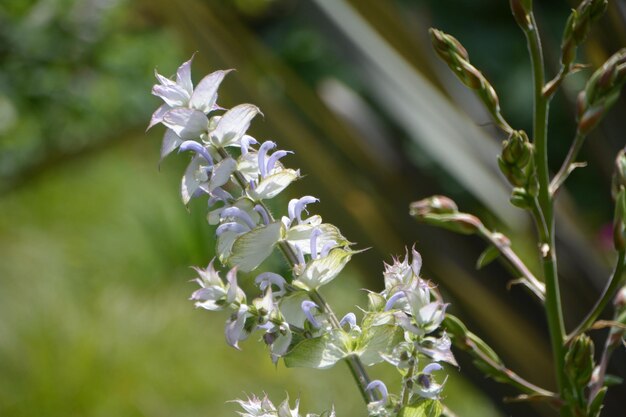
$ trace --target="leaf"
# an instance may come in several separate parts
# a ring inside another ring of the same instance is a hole
[[[281,238],[284,225],[280,222],[275,222],[268,225],[255,228],[251,231],[240,236],[236,239],[232,247],[232,253],[228,260],[229,265],[236,266],[241,272],[249,272],[253,270],[271,254],[275,245]]]
[[[224,147],[236,145],[237,143],[245,133],[249,127],[252,120],[260,112],[259,108],[251,104],[241,104],[232,108],[222,115],[215,129],[209,133],[211,139],[216,146],[220,147]]]
[[[399,327],[391,325],[385,325],[381,326],[371,326],[363,329],[363,332],[357,343],[357,347],[356,351],[364,365],[369,366],[373,365],[382,361],[381,354],[390,354],[393,349],[403,338],[403,332]]]
[[[289,169],[285,169],[276,173],[263,178],[253,191],[251,189],[248,193],[252,199],[257,200],[271,199],[281,192],[294,181],[299,178],[299,171]]]
[[[603,387],[598,391],[596,395],[590,403],[588,410],[588,415],[591,417],[599,417],[601,411],[603,407],[604,398],[606,394],[608,389],[607,387]]]
[[[288,354],[284,356],[284,362],[287,367],[299,367],[319,369],[324,369],[332,367],[336,363],[350,354],[346,346],[346,336],[344,332],[340,330],[335,330],[320,337],[306,339],[296,345]]]
[[[443,407],[440,401],[427,399],[422,399],[416,404],[403,407],[399,412],[398,417],[439,417],[443,411]]]
[[[497,259],[500,254],[500,252],[496,246],[490,245],[482,252],[478,259],[476,263],[476,269],[480,270],[481,269]]]

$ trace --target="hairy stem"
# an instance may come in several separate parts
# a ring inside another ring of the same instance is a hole
[[[601,296],[591,310],[579,325],[567,337],[566,343],[569,343],[573,338],[589,329],[605,308],[616,292],[624,283],[623,276],[625,264],[625,251],[618,251],[618,257],[616,266],[613,274],[606,286]]]
[[[534,121],[533,132],[535,148],[535,163],[540,187],[538,196],[539,210],[545,223],[545,233],[540,224],[542,220],[535,217],[541,237],[540,247],[546,288],[546,297],[545,306],[555,366],[556,376],[559,392],[562,393],[565,386],[564,361],[565,352],[564,345],[564,328],[558,279],[555,244],[553,201],[549,188],[550,184],[547,151],[547,134],[549,106],[547,98],[543,96],[544,76],[544,67],[541,43],[534,15],[530,14],[531,22],[530,28],[524,31],[526,37],[532,65],[534,89]]]
[[[364,400],[366,404],[377,399],[376,394],[366,390],[366,388],[370,381],[369,375],[359,357],[354,355],[349,355],[345,360]],[[333,327],[337,329],[341,327],[337,318],[330,306],[318,291],[314,290],[308,293],[311,298],[328,316]],[[299,263],[298,258],[292,246],[287,241],[280,241],[278,246],[290,265],[292,269]],[[237,183],[245,190],[248,186],[243,175],[239,171],[235,171],[234,174]],[[260,202],[272,222],[275,220],[271,212],[263,202]],[[219,155],[223,158],[227,158],[230,156],[224,148],[218,148]]]

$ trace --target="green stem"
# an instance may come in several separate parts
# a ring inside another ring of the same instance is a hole
[[[582,322],[578,325],[576,329],[570,333],[567,337],[566,343],[569,343],[572,339],[590,328],[598,317],[606,307],[609,302],[613,297],[618,289],[625,283],[623,277],[625,262],[625,251],[618,251],[618,260],[613,274],[601,296]]]
[[[416,366],[417,362],[417,359],[415,355],[414,349],[412,349],[411,353],[410,351],[411,356],[409,360],[409,367],[403,381],[401,396],[401,401],[400,406],[403,407],[407,405],[409,401],[411,389],[410,384],[414,383],[412,381]]]
[[[499,233],[495,233],[483,226],[478,228],[479,234],[496,248],[501,254],[522,277],[522,282],[540,301],[545,302],[545,285],[538,280],[519,257],[511,248],[509,239]]]
[[[553,202],[549,187],[550,183],[547,152],[548,102],[547,98],[543,96],[544,76],[544,67],[541,43],[534,15],[530,14],[531,27],[524,31],[526,37],[532,65],[534,89],[534,121],[533,132],[535,148],[535,163],[540,187],[538,196],[539,208],[545,222],[546,235],[540,226],[541,220],[536,218],[541,237],[540,247],[546,288],[546,297],[545,306],[555,366],[556,376],[559,393],[563,393],[565,385],[564,362],[565,351],[564,346],[564,328],[557,271],[557,264],[555,252],[555,239]]]
[[[349,355],[345,360],[358,386],[360,392],[365,402],[368,403],[378,400],[377,395],[372,391],[365,390],[366,388],[371,381],[359,357],[355,355]],[[328,315],[331,326],[335,329],[341,329],[340,323],[330,306],[321,294],[316,290],[311,290],[308,293],[312,301],[314,301],[319,306],[322,311]]]
[[[369,375],[359,357],[354,355],[350,355],[345,360],[364,400],[366,404],[377,399],[376,395],[371,392],[366,390],[366,388],[370,381]],[[311,298],[328,316],[332,326],[337,329],[341,328],[337,318],[330,306],[318,291],[314,290],[308,293]],[[298,258],[292,246],[286,241],[280,241],[278,246],[290,265],[292,269],[299,264]],[[248,185],[244,177],[239,171],[235,171],[234,176],[240,187],[245,190]],[[226,158],[231,157],[224,148],[218,148],[217,151],[221,158]],[[271,212],[262,200],[259,204],[266,210],[271,222],[275,220]]]
[[[560,187],[565,181],[569,175],[577,166],[575,160],[584,142],[585,136],[583,135],[577,130],[575,138],[562,165],[550,184],[550,193],[553,197]]]

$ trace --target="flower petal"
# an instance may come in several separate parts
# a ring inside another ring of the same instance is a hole
[[[236,170],[237,164],[234,159],[229,157],[221,161],[213,167],[213,173],[211,179],[209,183],[209,192],[213,191],[215,188],[220,187],[228,182],[232,173]]]
[[[207,113],[215,109],[215,105],[217,100],[217,91],[226,74],[233,70],[220,70],[212,73],[203,78],[196,87],[191,96],[190,103],[191,108]]]
[[[170,106],[166,104],[163,104],[152,114],[150,123],[146,129],[146,131],[148,130],[155,125],[162,122],[164,116],[167,112],[171,110]]]
[[[249,127],[252,120],[260,112],[259,108],[251,104],[241,104],[227,111],[221,118],[217,124],[216,128],[210,133],[210,137],[214,144],[219,147],[234,146],[239,145],[237,143],[246,132]]]
[[[176,84],[172,85],[154,85],[152,89],[152,94],[156,96],[161,98],[165,103],[172,107],[181,107],[185,106],[188,102],[190,97],[189,93]]]
[[[178,148],[183,141],[174,131],[168,128],[165,132],[162,143],[161,148],[161,161],[168,155]]]
[[[189,60],[181,64],[177,71],[176,76],[176,83],[183,89],[187,92],[190,97],[193,90],[193,84],[191,78],[191,64],[193,60],[194,56],[192,56]]]
[[[187,205],[194,194],[202,184],[205,184],[209,180],[207,172],[208,162],[203,157],[196,155],[192,159],[187,168],[181,182],[181,194],[184,204]]]
[[[184,140],[198,139],[201,135],[201,134],[206,132],[208,124],[208,120],[205,114],[196,110],[185,108],[176,108],[166,113],[163,118],[163,124],[174,131],[178,136]]]

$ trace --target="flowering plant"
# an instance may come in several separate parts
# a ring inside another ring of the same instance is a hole
[[[600,363],[594,363],[593,344],[585,332],[593,327],[598,316],[623,285],[626,206],[626,158],[623,151],[618,155],[613,190],[616,206],[614,237],[619,260],[606,290],[586,319],[568,335],[564,331],[556,264],[553,203],[561,186],[577,164],[575,160],[586,134],[597,125],[616,98],[626,78],[626,51],[619,51],[591,77],[579,99],[578,132],[564,164],[550,181],[546,154],[548,102],[565,76],[581,67],[574,63],[576,49],[606,7],[606,0],[584,0],[569,18],[563,40],[560,72],[552,81],[545,83],[540,42],[530,0],[511,0],[513,15],[527,37],[535,83],[535,124],[531,140],[526,132],[512,128],[501,113],[498,96],[485,77],[469,62],[469,55],[457,39],[438,30],[430,30],[435,50],[462,82],[477,93],[500,128],[508,135],[498,160],[501,170],[513,187],[511,203],[529,212],[536,221],[544,282],[533,275],[513,250],[506,236],[489,230],[476,216],[460,212],[453,200],[437,195],[411,204],[410,214],[420,221],[465,234],[478,234],[490,243],[478,264],[483,265],[500,256],[512,265],[532,297],[546,307],[559,391],[552,392],[532,384],[507,368],[494,350],[446,310],[447,306],[434,284],[421,277],[422,256],[414,248],[385,267],[382,292],[368,292],[368,305],[358,315],[352,312],[339,319],[320,291],[335,279],[358,251],[336,226],[307,211],[318,199],[309,195],[290,200],[282,214],[272,213],[267,204],[301,176],[282,162],[292,152],[278,149],[273,141],[259,141],[247,133],[252,121],[262,111],[252,104],[241,104],[227,110],[218,105],[218,88],[230,70],[220,70],[205,76],[194,89],[191,77],[192,58],[180,66],[173,80],[156,73],[158,82],[151,92],[165,102],[153,113],[149,128],[159,123],[167,127],[161,148],[162,159],[176,150],[192,154],[181,182],[181,196],[185,205],[193,198],[208,198],[207,221],[215,228],[217,260],[211,260],[206,268],[195,268],[198,288],[190,295],[196,306],[211,311],[226,310],[231,313],[225,325],[226,342],[237,349],[253,333],[260,332],[274,364],[281,360],[288,367],[330,368],[342,360],[347,363],[371,416],[427,416],[452,415],[440,400],[446,379],[443,363],[457,366],[451,346],[467,352],[484,374],[519,389],[517,400],[546,400],[564,416],[599,416],[605,391],[605,371],[609,356],[624,337],[625,289],[618,298],[616,316]],[[288,398],[277,407],[267,398],[250,397],[239,401],[243,416],[300,417],[298,401],[292,410]],[[382,380],[370,380],[366,367],[383,362],[397,368],[401,382],[398,393],[390,393]],[[286,277],[271,271],[258,272],[259,267],[275,251],[282,253],[292,272]],[[247,294],[239,287],[239,272],[255,273],[256,294]]]

